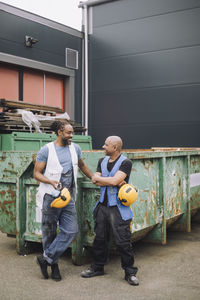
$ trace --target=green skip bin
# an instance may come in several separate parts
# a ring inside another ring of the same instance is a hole
[[[127,150],[122,153],[132,160],[133,164],[130,178],[130,182],[138,189],[138,197],[135,203],[131,205],[134,215],[131,223],[132,241],[143,239],[150,242],[165,244],[167,243],[167,228],[180,231],[190,232],[191,228],[191,217],[198,217],[200,214],[200,149],[190,148],[174,148],[164,149],[154,148],[156,149],[138,150]],[[10,235],[15,235],[18,253],[26,253],[29,242],[41,242],[41,212],[36,206],[36,191],[39,183],[33,178],[33,172],[35,157],[42,144],[39,144],[37,149],[16,151],[10,150],[0,151],[1,168],[0,177],[0,230]],[[79,224],[79,232],[77,238],[71,245],[72,251],[72,259],[75,264],[81,264],[86,249],[91,246],[94,238],[93,208],[100,195],[100,189],[96,186],[79,172],[78,177],[78,195],[76,204]],[[98,160],[105,155],[102,151],[97,151],[91,150],[91,138],[74,136],[75,142],[85,147],[83,151],[83,158],[91,170],[95,173]],[[17,144],[15,137],[11,137],[12,143]],[[48,142],[49,140],[40,139],[40,143]],[[24,137],[22,144],[27,144]]]

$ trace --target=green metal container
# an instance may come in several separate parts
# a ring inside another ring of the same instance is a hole
[[[37,151],[43,146],[47,143],[55,140],[57,135],[53,134],[38,133],[20,132],[13,132],[9,134],[0,134],[0,151],[14,150],[19,151],[17,150]],[[73,142],[78,143],[80,146],[82,150],[92,150],[92,141],[90,136],[77,135],[73,135]]]
[[[200,150],[163,151],[143,150],[136,151],[130,150],[123,153],[123,154],[133,161],[133,165],[130,180],[138,189],[138,199],[131,207],[134,214],[131,224],[132,242],[143,238],[144,240],[152,242],[166,244],[167,240],[167,228],[188,232],[191,230],[191,217],[200,215]],[[16,235],[17,245],[17,251],[24,254],[29,241],[41,242],[41,213],[36,206],[36,191],[38,184],[33,177],[34,159],[37,152],[19,151],[2,151],[0,154],[1,167],[0,178],[0,231]],[[79,224],[79,232],[76,241],[71,245],[72,249],[72,258],[74,263],[81,264],[85,249],[92,244],[94,237],[94,225],[92,213],[94,205],[99,198],[100,192],[99,187],[95,186],[85,177],[79,171],[78,178],[78,195],[76,204]],[[91,170],[95,171],[99,158],[104,156],[103,151],[83,151],[83,158]]]

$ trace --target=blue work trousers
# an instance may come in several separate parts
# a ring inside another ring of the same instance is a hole
[[[50,207],[51,203],[55,198],[49,194],[45,194],[43,199],[42,220],[42,230],[43,244],[44,256],[47,261],[50,265],[57,263],[59,258],[72,242],[75,238],[78,232],[78,227],[76,210],[72,190],[69,186],[73,185],[72,184],[72,174],[67,173],[67,176],[62,176],[61,180],[62,186],[68,187],[70,191],[71,199],[67,206],[60,208]],[[57,235],[57,225],[59,226],[59,231]]]

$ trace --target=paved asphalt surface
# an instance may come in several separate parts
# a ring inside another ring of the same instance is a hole
[[[35,258],[41,251],[41,247],[36,247],[32,253],[26,256],[20,256],[16,253],[15,238],[11,238],[0,232],[0,300],[41,300],[45,299],[52,300],[105,300],[127,300],[133,299],[140,300],[146,299],[187,300],[200,300],[200,223],[193,223],[191,233],[169,232],[167,235],[167,245],[163,246],[138,242],[134,245],[134,250],[136,263],[134,264],[139,268],[138,277],[141,283],[137,287],[131,286],[123,279],[124,275],[120,265],[120,260],[118,256],[111,256],[109,264],[105,266],[106,275],[87,279],[80,277],[80,273],[89,266],[89,261],[82,266],[77,266],[73,265],[69,254],[63,255],[60,260],[60,269],[63,280],[57,283],[51,279],[46,280],[42,278],[39,267],[36,263]]]

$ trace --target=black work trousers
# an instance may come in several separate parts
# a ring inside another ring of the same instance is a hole
[[[131,241],[131,237],[130,224],[131,220],[124,221],[121,216],[119,210],[117,206],[105,207],[100,202],[96,208],[95,207],[94,214],[95,227],[94,230],[96,235],[94,240],[93,247],[93,261],[92,268],[96,270],[103,270],[104,266],[108,262],[110,232],[112,231],[117,248],[119,253],[121,257],[121,265],[124,270],[126,275],[135,275],[138,269],[134,265],[134,257],[132,249]]]

